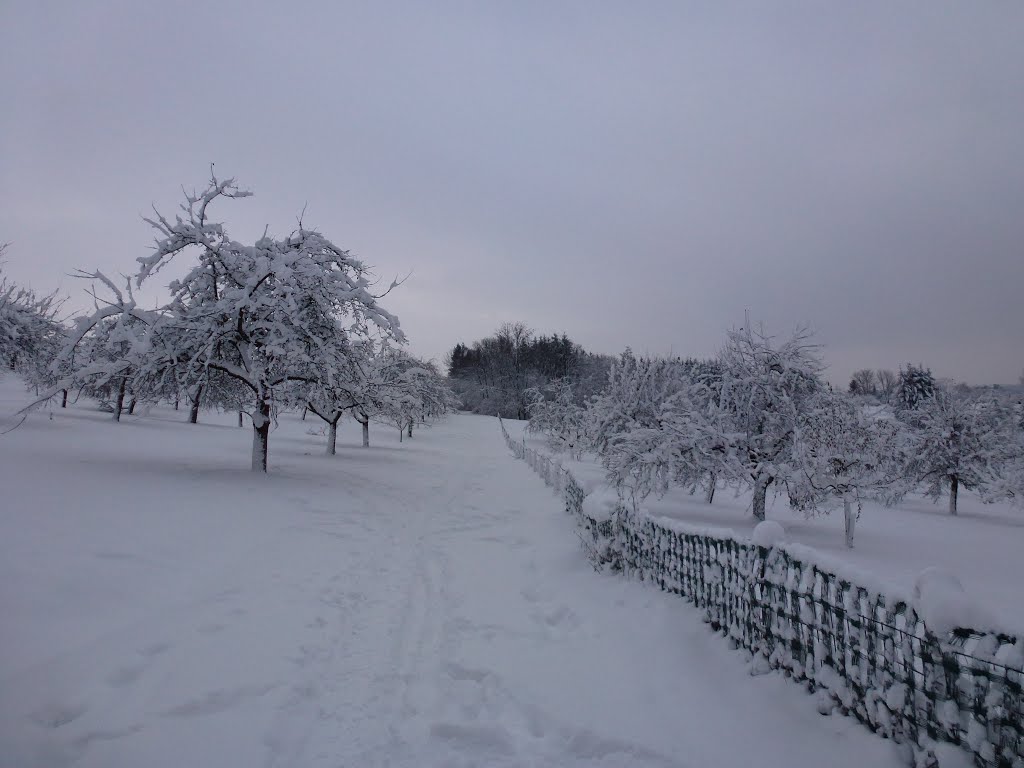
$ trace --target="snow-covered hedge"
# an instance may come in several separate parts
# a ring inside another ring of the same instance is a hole
[[[588,496],[571,475],[553,460],[511,438],[502,427],[505,439],[517,457],[526,459],[565,499],[567,511],[578,519],[583,543],[594,562],[686,597],[703,611],[707,622],[753,656],[752,672],[777,668],[818,695],[820,712],[851,714],[882,735],[915,746],[918,758],[932,756],[927,744],[934,741],[952,742],[969,750],[979,765],[1024,768],[1024,640],[998,632],[993,620],[978,613],[956,587],[955,579],[940,573],[923,573],[911,594],[821,556],[816,550],[786,543],[768,532],[757,542],[724,529],[705,529],[634,512],[597,489]]]

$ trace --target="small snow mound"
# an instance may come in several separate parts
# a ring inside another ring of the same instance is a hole
[[[584,514],[594,520],[599,522],[611,519],[620,503],[618,495],[614,490],[604,486],[593,490],[583,499],[582,508]]]
[[[750,676],[760,676],[770,673],[772,669],[769,659],[763,653],[758,653],[753,658],[749,666],[748,671]]]
[[[836,705],[835,700],[826,688],[821,688],[817,690],[816,699],[816,706],[818,713],[824,716],[829,716],[834,712]]]
[[[914,608],[930,631],[939,636],[947,635],[958,627],[977,629],[984,629],[993,625],[982,605],[968,596],[958,578],[944,569],[935,566],[924,569],[915,580],[913,591]]]
[[[776,521],[772,520],[764,520],[757,524],[754,529],[752,535],[754,543],[762,547],[771,548],[784,539],[784,527]]]

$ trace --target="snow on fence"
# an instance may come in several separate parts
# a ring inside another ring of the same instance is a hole
[[[1024,638],[963,628],[939,634],[930,630],[909,601],[889,599],[877,589],[868,589],[813,562],[815,552],[801,547],[799,557],[782,547],[764,547],[724,530],[710,531],[631,512],[621,504],[608,515],[597,515],[583,502],[587,494],[570,473],[551,458],[512,438],[501,424],[503,436],[516,457],[524,460],[564,497],[567,511],[577,519],[585,547],[596,562],[684,597],[704,611],[705,620],[729,638],[731,643],[754,654],[752,673],[777,668],[818,695],[819,711],[851,714],[881,735],[916,746],[917,765],[937,764],[928,742],[949,742],[969,749],[978,765],[999,768],[1024,768]]]

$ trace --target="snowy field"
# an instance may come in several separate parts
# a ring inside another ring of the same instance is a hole
[[[251,429],[232,426],[233,416],[202,413],[200,425],[183,424],[187,412],[163,408],[116,423],[89,403],[35,415],[0,440],[0,764],[4,768],[211,766],[786,766],[902,766],[898,750],[849,718],[819,716],[813,698],[778,674],[750,678],[744,657],[706,627],[690,604],[649,587],[593,572],[556,497],[503,444],[496,419],[457,415],[399,445],[396,431],[374,426],[370,450],[359,447],[359,425],[345,421],[336,457],[323,456],[323,437],[306,434],[315,424],[287,414],[271,436],[269,476],[249,473]],[[0,405],[9,413],[24,396],[11,376],[0,380]],[[875,524],[868,519],[861,535],[867,553]],[[1020,538],[1021,528],[1000,524],[1001,535]]]
[[[790,509],[784,496],[769,499],[766,518],[778,521],[785,528],[785,540],[814,548],[822,565],[860,577],[866,587],[879,583],[890,597],[911,595],[915,578],[926,568],[937,566],[956,576],[979,615],[989,616],[999,630],[1024,635],[1024,511],[1007,504],[982,504],[974,493],[961,490],[959,516],[948,514],[945,497],[935,503],[921,496],[908,497],[893,509],[867,502],[857,523],[854,550],[845,547],[842,512],[809,519]],[[653,515],[682,521],[699,526],[726,528],[748,536],[756,523],[751,514],[751,494],[736,495],[732,489],[719,489],[712,505],[683,491],[670,491],[664,498],[650,497],[642,503]],[[605,474],[595,460],[576,462],[568,460],[563,463],[585,487],[600,484]],[[505,421],[506,428],[513,437],[523,438],[526,421]],[[543,437],[527,435],[527,445],[550,454]]]

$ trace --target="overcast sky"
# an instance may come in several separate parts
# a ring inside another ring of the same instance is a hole
[[[414,352],[440,360],[455,342],[480,339],[504,321],[523,321],[540,333],[565,332],[592,351],[712,356],[746,311],[770,333],[785,335],[801,322],[815,328],[835,383],[845,383],[853,369],[922,362],[938,376],[976,383],[1014,383],[1024,359],[1024,2],[705,3],[657,2],[189,2],[1,0],[0,19],[0,242],[9,241],[6,272],[42,291],[59,287],[82,305],[82,284],[64,275],[79,267],[128,272],[153,243],[142,217],[153,205],[172,213],[185,187],[203,186],[210,162],[256,195],[214,208],[236,239],[252,241],[264,228],[286,235],[307,203],[306,221],[372,265],[383,279],[413,273],[385,304],[400,317]]]

